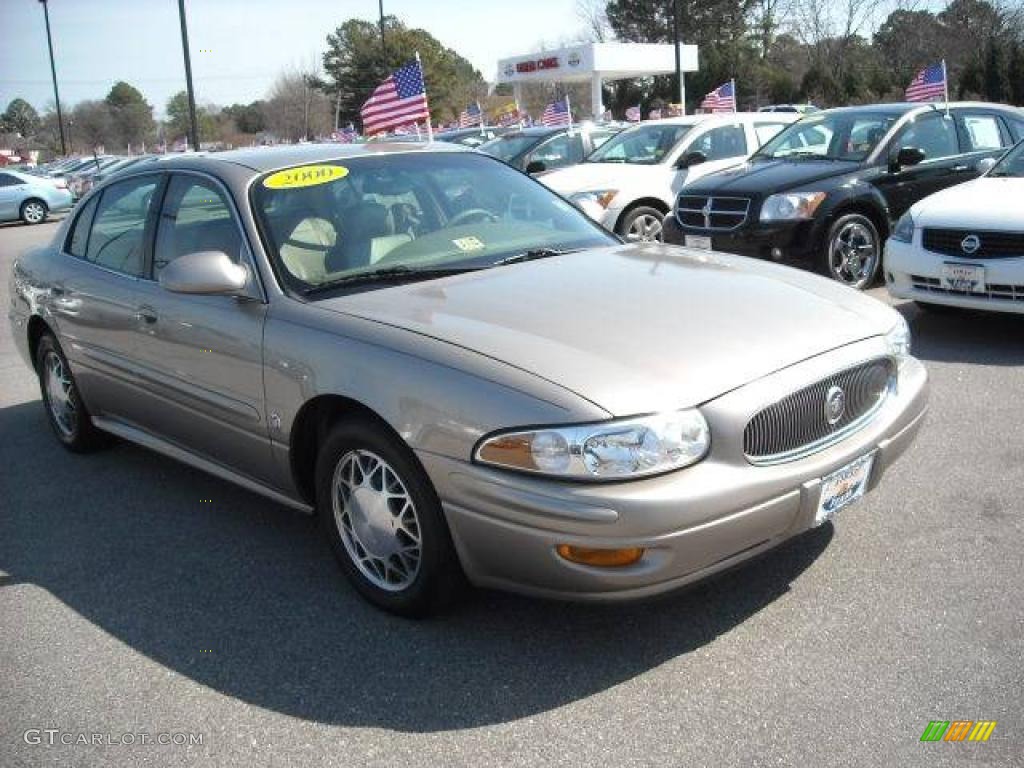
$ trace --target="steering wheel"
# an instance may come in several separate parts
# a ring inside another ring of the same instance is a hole
[[[489,220],[493,222],[500,221],[500,217],[490,211],[480,208],[472,208],[461,212],[452,217],[448,222],[448,226],[454,226],[474,218],[478,217],[483,220]]]

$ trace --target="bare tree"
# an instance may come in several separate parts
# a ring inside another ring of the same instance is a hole
[[[606,42],[611,40],[614,36],[610,26],[606,12],[607,0],[577,0],[575,9],[577,18],[583,23],[583,39],[590,42]]]

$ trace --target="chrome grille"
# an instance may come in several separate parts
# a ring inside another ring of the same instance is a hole
[[[820,450],[844,437],[864,424],[883,403],[895,376],[895,365],[890,358],[879,358],[836,373],[787,396],[756,413],[747,424],[743,434],[744,454],[754,464],[767,464],[783,462]],[[833,387],[841,388],[845,398],[845,407],[840,417],[831,424],[826,410],[828,394]]]
[[[1024,256],[1024,233],[959,229],[923,228],[922,244],[926,250],[963,259],[986,259],[1019,257]],[[971,234],[978,239],[978,248],[972,253],[965,252],[962,245],[963,241]]]
[[[684,195],[678,196],[675,212],[675,217],[680,226],[687,229],[697,229],[705,231],[728,231],[738,229],[746,220],[750,205],[749,198],[716,196]]]

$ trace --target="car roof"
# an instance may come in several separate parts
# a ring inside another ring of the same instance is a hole
[[[244,167],[259,173],[293,166],[348,158],[419,152],[473,152],[468,148],[445,142],[393,142],[384,141],[362,144],[316,143],[267,147],[246,148],[206,154],[188,153],[160,157],[156,161],[162,168],[175,169],[211,170],[224,164],[231,164]]]
[[[942,111],[946,110],[947,102],[934,101],[925,103],[915,102],[900,102],[871,104],[834,108],[814,113],[809,117],[817,117],[823,114],[854,114],[861,113],[890,114],[896,116],[901,116],[914,111]],[[949,108],[970,108],[989,109],[1020,114],[1024,114],[1020,109],[999,103],[970,101],[948,102]]]

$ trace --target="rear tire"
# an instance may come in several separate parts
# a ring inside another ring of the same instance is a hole
[[[664,242],[663,222],[666,214],[655,208],[648,206],[637,206],[626,213],[620,220],[615,231],[628,242]]]
[[[45,221],[48,215],[48,208],[45,202],[41,200],[33,198],[25,201],[21,206],[20,211],[20,217],[24,223],[31,225],[41,223]]]
[[[47,332],[39,341],[36,351],[36,365],[43,402],[49,422],[57,438],[67,450],[77,453],[87,453],[103,447],[109,442],[109,437],[94,426],[91,416],[80,396],[77,385],[67,360],[55,337]]]
[[[345,420],[333,427],[319,451],[316,469],[316,499],[320,525],[345,576],[365,599],[388,612],[407,617],[424,617],[449,607],[460,590],[464,579],[439,500],[428,476],[411,450],[382,426],[368,419]]]

